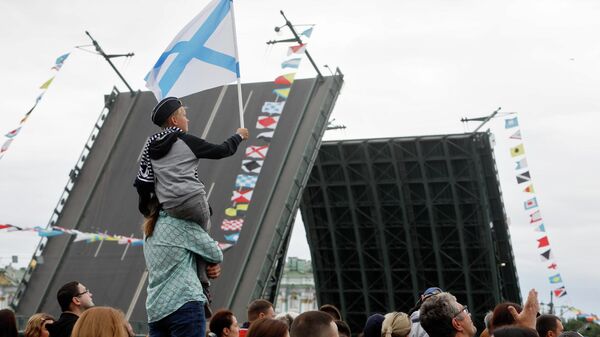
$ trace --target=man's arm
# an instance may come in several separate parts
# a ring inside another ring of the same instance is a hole
[[[180,134],[179,136],[181,140],[185,142],[197,158],[219,159],[231,156],[235,153],[239,144],[244,140],[248,138],[248,133],[246,129],[238,129],[238,133],[229,138],[220,145],[210,143],[202,139],[189,134]]]

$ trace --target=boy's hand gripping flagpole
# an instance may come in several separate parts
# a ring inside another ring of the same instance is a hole
[[[232,21],[235,51],[235,56],[238,61],[236,69],[237,73],[237,84],[238,102],[240,122],[240,127],[244,129],[244,119],[243,102],[241,86],[240,74],[239,59],[237,43],[237,37],[235,21],[234,8],[233,0],[229,0],[231,1],[231,15]]]

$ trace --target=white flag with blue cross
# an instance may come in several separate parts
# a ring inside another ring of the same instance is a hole
[[[238,59],[233,15],[232,0],[213,0],[189,23],[181,30],[161,55],[146,77],[146,87],[153,91],[158,100],[169,96],[182,97],[201,91],[233,82],[239,77],[239,63]]]

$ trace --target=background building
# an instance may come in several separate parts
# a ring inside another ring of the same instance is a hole
[[[295,257],[288,257],[283,274],[280,280],[279,290],[277,300],[275,304],[275,308],[278,313],[287,312],[294,312],[301,313],[305,311],[314,310],[318,309],[316,297],[315,287],[311,261],[302,259]]]

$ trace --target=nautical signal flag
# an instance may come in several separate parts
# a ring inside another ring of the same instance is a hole
[[[304,53],[306,48],[306,44],[302,44],[298,45],[289,47],[287,55],[296,54],[302,54]]]
[[[274,131],[266,131],[268,132],[263,132],[257,135],[257,139],[261,139],[267,142],[271,142],[271,141],[273,137]]]
[[[517,170],[524,169],[528,167],[527,160],[527,158],[522,158],[522,159],[516,162],[516,165],[515,170]]]
[[[521,173],[516,176],[517,182],[519,184],[525,182],[532,180],[531,179],[529,171],[528,171]]]
[[[283,110],[285,103],[285,101],[282,101],[278,102],[265,102],[262,107],[261,111],[262,113],[273,114],[281,114]]]
[[[237,216],[238,212],[244,212],[248,210],[248,208],[249,204],[239,203],[241,204],[238,204],[234,207],[228,208],[225,210],[225,214],[228,216],[233,217]]]
[[[13,137],[17,136],[21,129],[21,127],[18,127],[18,128],[11,131],[6,134],[5,137],[10,138],[15,138]]]
[[[291,58],[293,59],[289,59],[283,62],[282,61],[281,67],[285,69],[286,68],[290,68],[297,69],[299,66],[301,59],[302,58]]]
[[[221,225],[221,229],[224,231],[240,231],[242,228],[244,223],[244,219],[240,219],[230,220],[224,219]]]
[[[515,118],[505,119],[505,129],[513,128],[518,126],[519,125],[517,117],[513,117]]]
[[[279,116],[259,116],[257,120],[256,128],[259,129],[275,129],[277,125],[279,118]]]
[[[558,283],[562,283],[562,279],[559,273],[555,275],[549,277],[550,283],[554,284]]]
[[[262,160],[255,160],[252,159],[248,160],[243,160],[242,163],[242,170],[245,172],[259,174],[262,168],[263,162]]]
[[[547,261],[553,259],[553,255],[550,248],[548,250],[540,254],[542,261]]]
[[[52,78],[51,78],[45,82],[40,86],[40,89],[48,89],[48,88],[52,82],[54,78],[53,76]]]
[[[512,157],[515,157],[520,156],[525,154],[525,152],[523,144],[520,144],[516,146],[511,148],[510,151]]]
[[[537,240],[538,242],[538,248],[541,248],[549,246],[549,240],[547,236],[545,236]]]
[[[232,247],[233,246],[232,244],[219,242],[218,245],[221,250],[224,251]]]
[[[527,193],[535,193],[535,191],[533,185],[534,184],[531,184],[527,186],[523,191]]]
[[[290,91],[290,88],[284,88],[280,89],[274,89],[273,92],[275,94],[279,97],[283,99],[287,99],[288,96]]]
[[[245,157],[250,158],[265,159],[267,155],[269,145],[264,145],[262,146],[249,146],[246,148]]]
[[[65,60],[67,59],[70,54],[71,53],[67,53],[60,56],[56,59],[55,64],[51,69],[59,71],[63,65]]]
[[[530,223],[534,223],[542,220],[541,212],[538,210],[536,210],[536,211],[530,214]]]
[[[254,188],[257,182],[258,178],[258,176],[240,174],[236,177],[235,186],[237,188]]]
[[[230,242],[234,242],[234,243],[238,241],[239,237],[239,232],[237,233],[230,234],[228,235],[224,235],[225,240],[229,241]]]
[[[557,268],[557,264],[555,263],[550,264],[547,268],[550,269],[556,270]]]
[[[545,227],[543,223],[538,226],[536,226],[534,230],[540,232],[545,232]]]
[[[537,207],[538,207],[537,199],[535,197],[525,201],[524,203],[524,207],[527,211],[527,209],[531,209]]]
[[[275,84],[286,85],[290,85],[294,82],[295,74],[297,73],[287,73],[289,74],[282,75],[277,77],[274,82]]]
[[[561,297],[565,296],[567,294],[566,290],[564,286],[561,287],[554,290],[553,291],[555,296],[560,298]]]
[[[521,132],[522,131],[518,130],[509,137],[511,139],[515,139],[519,140],[522,139]]]
[[[237,203],[250,203],[250,202],[252,198],[253,190],[251,189],[247,189],[249,190],[245,190],[233,191],[233,195],[231,199],[231,201],[233,201]]]
[[[311,35],[313,30],[313,27],[312,27],[310,28],[309,28],[305,30],[299,35],[304,36],[305,36],[309,38],[310,38]]]

